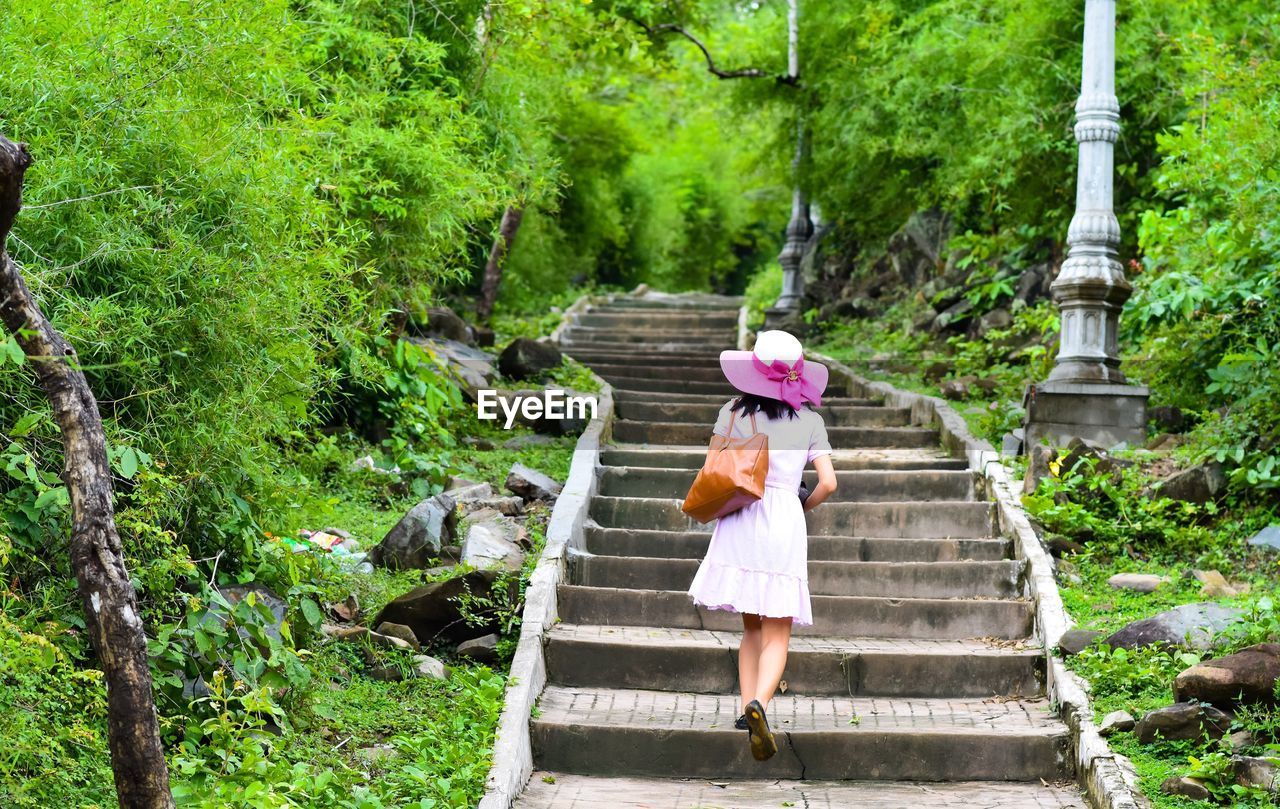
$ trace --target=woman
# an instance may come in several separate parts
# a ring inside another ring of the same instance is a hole
[[[831,449],[822,417],[807,405],[819,406],[829,375],[824,365],[802,359],[802,346],[794,336],[778,330],[759,333],[754,351],[723,351],[719,362],[728,382],[742,394],[722,407],[713,432],[740,438],[751,436],[753,427],[768,436],[769,466],[763,498],[717,520],[707,552],[689,590],[695,603],[711,609],[733,611],[742,615],[743,633],[738,662],[743,713],[734,726],[748,730],[753,757],[763,762],[778,750],[764,713],[784,673],[792,626],[813,624],[807,578],[807,531],[803,512],[814,508],[836,491],[836,479],[830,457]],[[802,503],[800,493],[802,470],[811,462],[818,472],[818,484]]]

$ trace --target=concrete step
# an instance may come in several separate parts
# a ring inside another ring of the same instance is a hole
[[[1012,541],[1004,538],[980,539],[900,538],[825,536],[810,536],[807,557],[812,561],[927,562],[960,561],[964,560],[985,561],[1005,559],[1012,555]],[[708,551],[710,532],[686,532],[623,528],[608,528],[592,525],[585,528],[586,551],[599,555],[638,556],[701,560]]]
[[[810,807],[814,809],[966,809],[1083,809],[1088,804],[1074,787],[1012,782],[954,782],[950,783],[792,780],[719,780],[593,776],[536,770],[513,809],[685,809],[708,809],[724,807],[735,809],[776,809],[780,807]]]
[[[631,391],[646,395],[673,393],[687,393],[708,395],[720,398],[722,404],[739,393],[722,378],[720,381],[687,381],[681,378],[678,370],[673,370],[669,379],[653,379],[628,375],[614,374],[608,380],[609,384],[616,389]]]
[[[590,367],[598,375],[612,384],[614,379],[621,381],[632,382],[639,380],[670,380],[674,378],[682,380],[709,383],[725,382],[725,376],[719,367],[685,367],[673,368],[663,363],[649,364],[642,358],[636,357],[634,362],[627,364],[611,364],[591,363]],[[719,408],[710,417],[714,421]]]
[[[994,509],[989,502],[832,502],[806,514],[809,534],[878,537],[988,537],[993,535]],[[590,516],[600,525],[606,527],[644,527],[657,530],[710,531],[711,527],[699,524],[680,511],[681,500],[664,498],[641,498],[596,496],[590,505]]]
[[[591,311],[629,311],[637,309],[673,312],[702,312],[737,315],[743,300],[739,297],[707,294],[667,295],[656,297],[619,297],[607,303],[591,307]]]
[[[714,424],[725,402],[688,403],[668,401],[664,398],[640,397],[629,394],[616,401],[618,416],[623,419],[640,421],[681,422],[696,424]],[[892,408],[880,406],[834,406],[826,405],[818,410],[827,426],[894,427],[910,425],[910,410],[906,408]],[[681,370],[682,376],[706,373],[693,370]],[[603,374],[597,366],[592,368],[605,379],[609,378],[607,371]]]
[[[784,674],[788,694],[808,696],[976,697],[1037,697],[1043,692],[1044,655],[1036,644],[994,644],[979,640],[910,640],[860,638],[795,637],[791,645]],[[631,688],[730,695],[738,690],[737,652],[741,641],[741,633],[649,627],[612,627],[560,624],[551,629],[546,648],[549,680],[558,686]]]
[[[664,311],[660,310],[647,311],[594,309],[587,312],[576,315],[574,325],[586,327],[622,329],[652,328],[662,330],[677,328],[714,329],[735,334],[737,330],[737,313],[718,314],[703,312]]]
[[[909,470],[968,470],[968,463],[965,459],[945,456],[941,449],[928,448],[898,449],[837,449],[832,454],[833,467],[838,471],[864,469]],[[601,463],[606,466],[655,467],[694,470],[701,468],[706,456],[706,443],[694,446],[676,447],[613,446],[602,450]]]
[[[574,354],[572,349],[579,347],[616,353],[631,353],[635,356],[645,357],[675,352],[680,353],[692,353],[703,352],[711,348],[717,350],[733,347],[735,341],[728,339],[718,343],[710,343],[701,340],[685,338],[665,341],[655,340],[644,342],[633,342],[610,335],[601,337],[576,337],[566,332],[560,336],[559,343],[566,353]]]
[[[645,391],[620,389],[615,391],[615,398],[620,402],[637,403],[658,402],[666,404],[691,404],[715,407],[717,414],[719,408],[737,397],[736,393],[732,396],[723,396],[716,394],[665,392],[657,396]],[[817,411],[825,416],[828,408],[863,407],[882,407],[882,402],[875,399],[845,396],[841,390],[830,386],[823,397],[823,407]]]
[[[706,346],[731,348],[736,346],[737,338],[736,328],[677,327],[673,328],[659,328],[648,326],[637,326],[629,328],[608,327],[602,328],[579,325],[569,325],[561,334],[561,338],[572,338],[571,342],[580,343],[601,340],[615,342],[640,343],[701,342]]]
[[[927,470],[909,471],[875,470],[843,470],[836,472],[838,488],[829,502],[852,501],[878,502],[911,500],[930,501],[938,500],[961,501],[975,501],[974,477],[969,471]],[[613,466],[604,468],[601,472],[599,494],[609,496],[683,498],[697,474],[696,470]],[[803,477],[811,490],[817,483],[817,473],[809,470]]]
[[[875,562],[822,560],[807,563],[811,595],[852,596],[898,598],[1013,598],[1021,595],[1025,562],[1013,560],[945,562]],[[688,590],[699,565],[699,560],[602,555],[575,557],[570,581],[576,585],[612,588],[662,590]]]
[[[913,427],[863,427],[827,426],[828,437],[833,446],[853,446],[867,448],[905,448],[938,446],[939,434],[935,428]],[[633,421],[622,419],[614,423],[613,433],[615,440],[631,443],[662,444],[674,444],[678,445],[706,443],[712,434],[713,421],[700,423]],[[648,383],[664,386],[673,383]],[[700,383],[685,383],[693,386]]]
[[[1030,637],[1033,615],[1032,602],[1022,600],[891,598],[836,596],[811,596],[814,625],[794,628],[797,635],[853,636],[882,638],[933,639],[997,638],[1015,640]],[[695,607],[686,591],[619,589],[561,584],[558,593],[558,610],[562,622],[616,626],[643,626],[730,631],[741,630],[741,617],[729,612]]]
[[[584,364],[625,365],[633,365],[637,367],[645,367],[659,360],[668,367],[681,368],[698,368],[719,369],[719,350],[714,350],[704,347],[695,352],[664,352],[655,359],[640,358],[633,350],[606,350],[596,349],[586,346],[568,346],[560,345],[561,350]]]
[[[541,696],[539,716],[531,721],[535,762],[542,768],[584,774],[614,774],[721,779],[772,778],[915,780],[1055,780],[1070,774],[1066,727],[1050,717],[1048,702],[779,696],[770,703],[770,720],[779,741],[779,754],[763,764],[752,759],[746,734],[731,727],[740,707],[736,696],[679,694],[652,691],[549,687]]]

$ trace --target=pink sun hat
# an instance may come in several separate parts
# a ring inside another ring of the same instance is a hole
[[[797,409],[806,401],[821,407],[821,396],[828,383],[829,371],[823,364],[803,359],[803,347],[797,338],[784,331],[772,330],[759,333],[753,351],[727,350],[720,353],[720,366],[729,383],[741,392],[780,400]]]

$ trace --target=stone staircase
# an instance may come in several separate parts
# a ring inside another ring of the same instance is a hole
[[[1033,634],[1034,605],[1024,598],[1024,563],[1013,559],[1011,542],[994,534],[994,508],[979,496],[965,461],[944,456],[935,430],[910,424],[910,413],[830,388],[823,405],[840,485],[834,498],[810,515],[810,574],[815,626],[797,629],[785,676],[786,690],[769,707],[780,753],[764,764],[752,760],[744,733],[731,726],[740,712],[736,686],[737,615],[696,609],[685,592],[709,541],[709,528],[687,520],[678,505],[700,464],[718,408],[734,393],[718,371],[718,352],[736,343],[737,300],[711,296],[668,296],[656,302],[626,296],[582,314],[561,335],[562,348],[612,384],[617,410],[613,445],[602,452],[598,495],[591,501],[585,548],[558,594],[560,622],[550,630],[546,653],[548,682],[531,723],[536,771],[516,805],[522,809],[608,807],[970,807],[1084,807],[1071,778],[1068,729],[1053,716],[1044,694],[1044,660]]]

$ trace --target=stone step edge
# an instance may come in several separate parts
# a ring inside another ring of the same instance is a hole
[[[997,522],[1003,534],[1014,539],[1016,556],[1029,561],[1028,590],[1034,602],[1034,633],[1041,641],[1047,661],[1047,692],[1070,731],[1076,780],[1094,809],[1135,809],[1146,804],[1131,768],[1126,770],[1098,732],[1085,682],[1052,653],[1062,635],[1074,622],[1064,607],[1047,550],[1040,541],[1021,505],[1021,484],[1005,467],[998,452],[989,444],[974,437],[963,417],[944,400],[902,390],[889,384],[868,379],[832,357],[812,351],[811,357],[827,366],[833,380],[839,380],[863,395],[882,397],[887,405],[912,407],[917,418],[938,425],[941,443],[969,461],[970,467],[984,475],[985,488],[995,505]]]

